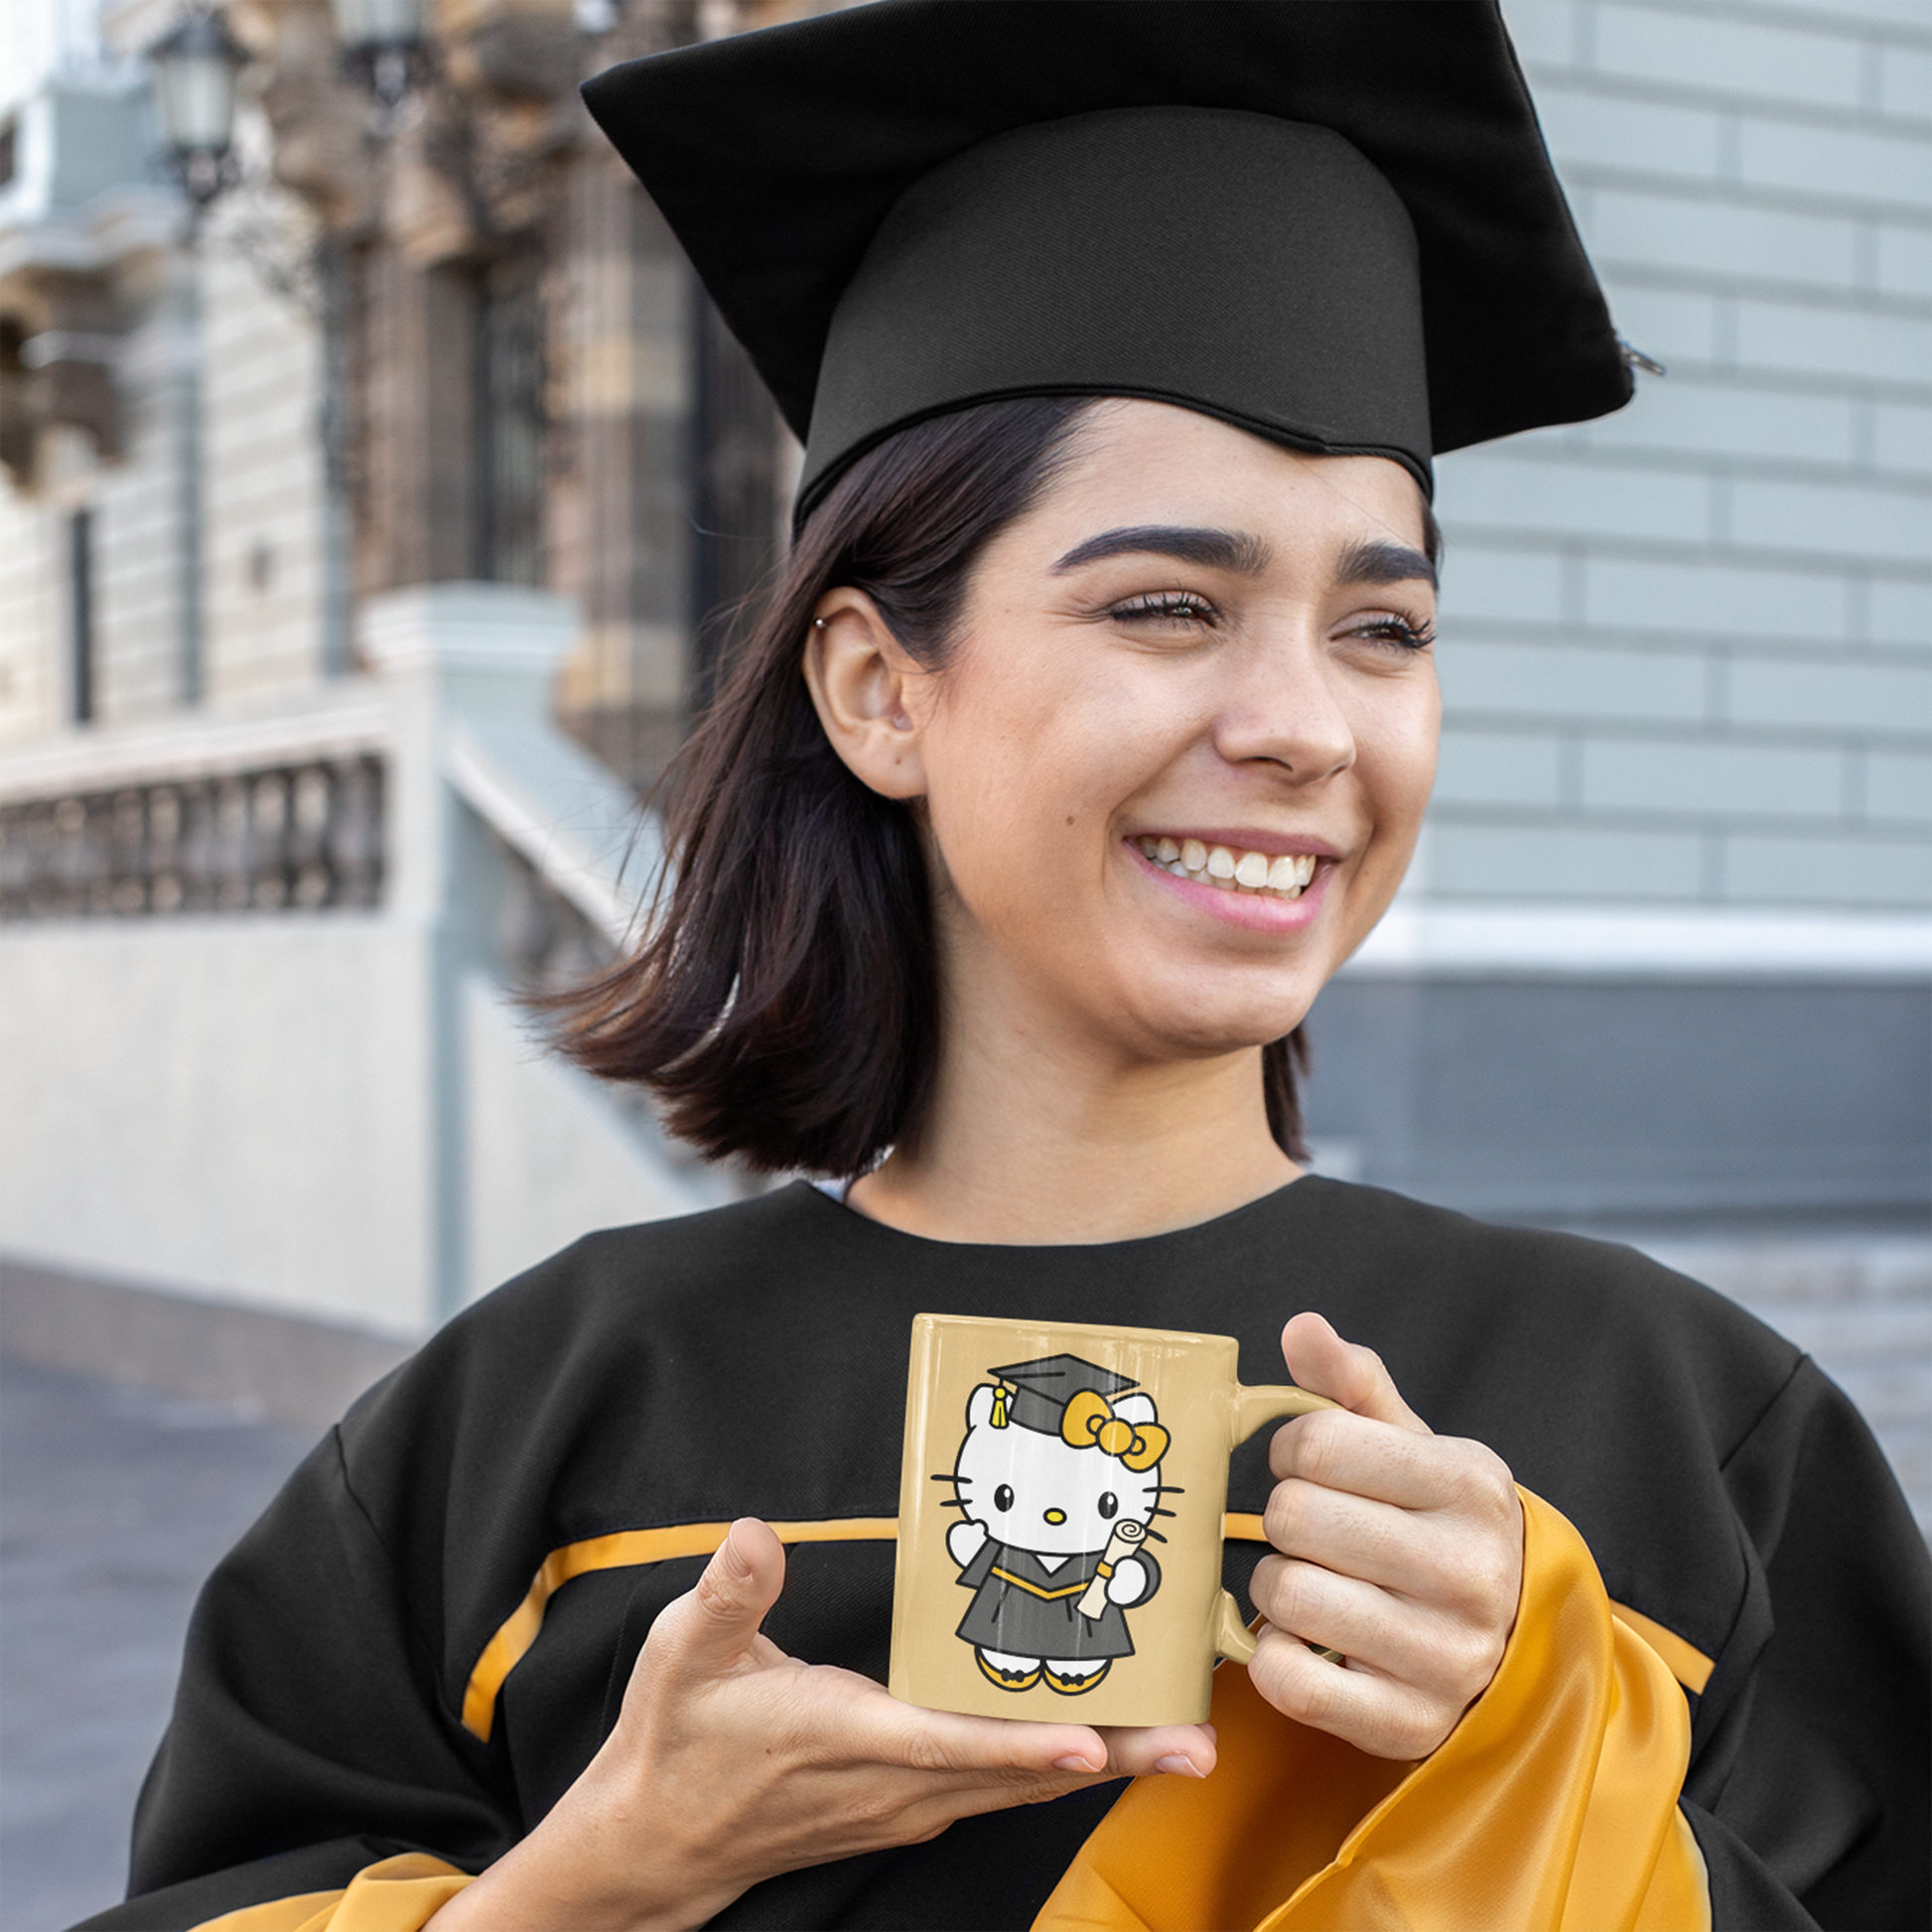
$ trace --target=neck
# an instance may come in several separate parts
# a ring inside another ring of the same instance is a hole
[[[903,1231],[941,1240],[1021,1245],[1091,1243],[1142,1237],[1207,1221],[1276,1190],[1301,1173],[1269,1134],[1257,1047],[1205,1060],[1135,1062],[1066,1041],[1041,1029],[952,1026],[940,1055],[933,1096],[916,1142],[855,1184],[849,1198],[858,1211]]]

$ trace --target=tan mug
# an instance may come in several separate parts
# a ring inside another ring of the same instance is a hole
[[[892,1695],[924,1708],[1012,1718],[1135,1725],[1204,1722],[1217,1658],[1246,1663],[1256,1644],[1219,1578],[1230,1454],[1263,1424],[1334,1405],[1294,1386],[1246,1387],[1237,1382],[1237,1340],[1214,1334],[921,1314],[913,1318],[902,1458],[890,1681]]]

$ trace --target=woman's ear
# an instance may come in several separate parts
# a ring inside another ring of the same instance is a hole
[[[871,599],[861,591],[842,587],[828,592],[817,605],[802,664],[811,699],[835,752],[865,785],[886,796],[904,800],[921,796],[925,789],[921,737],[925,673],[899,646]]]

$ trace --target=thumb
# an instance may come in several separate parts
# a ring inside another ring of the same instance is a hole
[[[1313,1393],[1326,1396],[1347,1410],[1370,1419],[1425,1434],[1432,1433],[1403,1400],[1381,1358],[1370,1348],[1345,1341],[1324,1317],[1311,1311],[1303,1311],[1287,1322],[1281,1338],[1284,1357],[1294,1383]]]
[[[691,1591],[671,1605],[656,1619],[651,1635],[659,1663],[701,1678],[722,1675],[736,1668],[759,1635],[760,1624],[780,1595],[786,1569],[783,1546],[770,1528],[759,1519],[749,1517],[736,1520]]]

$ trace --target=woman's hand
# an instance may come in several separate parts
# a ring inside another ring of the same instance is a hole
[[[750,1518],[738,1522],[694,1588],[659,1614],[632,1671],[618,1725],[597,1756],[536,1831],[434,1916],[435,1931],[630,1932],[701,1925],[757,1881],[786,1870],[931,1839],[960,1817],[1051,1798],[1107,1777],[1166,1771],[1204,1776],[1214,1767],[1213,1731],[1205,1726],[1104,1731],[1078,1725],[1007,1721],[924,1711],[895,1700],[874,1681],[843,1670],[807,1665],[784,1655],[759,1628],[782,1587],[785,1553],[769,1527]]]
[[[1249,1670],[1256,1687],[1278,1710],[1377,1756],[1417,1760],[1437,1749],[1495,1674],[1516,1614],[1522,1576],[1522,1515],[1509,1470],[1490,1449],[1474,1442],[1434,1436],[1406,1405],[1374,1352],[1343,1341],[1321,1316],[1304,1312],[1286,1324],[1281,1345],[1294,1381],[1342,1405],[1284,1424],[1273,1440],[1270,1468],[1277,1479],[1263,1522],[1275,1551],[1257,1567],[1250,1593],[1267,1622]],[[1307,1647],[1312,1643],[1341,1653],[1340,1667]]]

